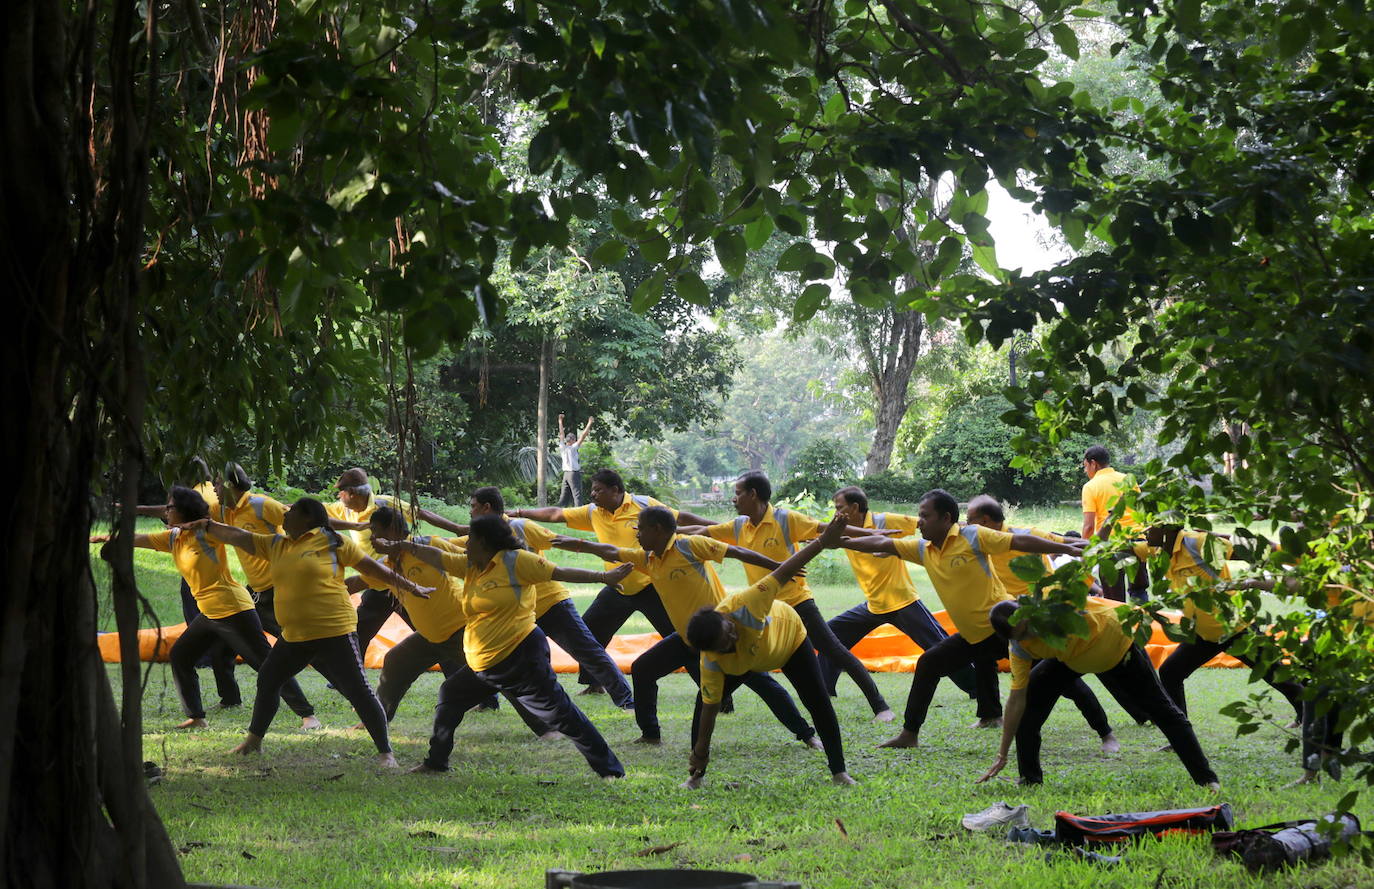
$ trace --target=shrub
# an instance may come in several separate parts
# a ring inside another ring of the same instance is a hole
[[[791,475],[775,492],[775,499],[795,497],[805,492],[823,502],[828,501],[835,490],[846,484],[846,480],[853,477],[855,460],[853,453],[845,446],[827,439],[816,439],[797,451],[792,461]]]

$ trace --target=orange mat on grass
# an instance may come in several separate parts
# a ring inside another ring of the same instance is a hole
[[[913,672],[922,649],[896,628],[883,625],[858,642],[852,650],[871,672]],[[185,622],[174,625],[140,630],[138,636],[140,660],[165,662],[170,648],[186,628]],[[367,648],[364,659],[365,667],[380,668],[387,651],[413,632],[398,615],[392,615]],[[662,638],[658,633],[615,635],[607,650],[622,671],[629,673],[633,660]],[[1156,622],[1146,651],[1157,668],[1176,647]],[[101,633],[97,639],[103,660],[111,663],[120,661],[117,633]],[[556,672],[569,673],[578,671],[578,664],[556,644],[550,641],[552,663]],[[1208,667],[1234,668],[1242,666],[1238,660],[1223,652],[1204,665]],[[940,611],[933,614],[949,633],[955,632],[946,612]],[[1180,616],[1178,612],[1164,612],[1176,623]],[[1004,659],[1001,670],[1010,669]]]

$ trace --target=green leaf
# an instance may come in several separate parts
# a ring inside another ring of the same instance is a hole
[[[664,272],[660,271],[642,281],[632,293],[631,304],[632,310],[638,313],[643,313],[661,300],[665,278]]]
[[[591,195],[584,192],[577,192],[572,195],[570,200],[575,214],[580,218],[585,220],[595,218],[598,212],[598,205],[596,199]]]
[[[617,239],[609,239],[598,246],[591,255],[592,262],[600,266],[610,266],[620,263],[627,256],[627,246],[624,242]]]
[[[787,271],[798,272],[805,268],[812,260],[815,254],[815,250],[809,242],[803,241],[792,244],[779,256],[775,267],[780,271]]]
[[[536,174],[544,172],[552,163],[557,154],[558,143],[553,130],[550,126],[545,126],[531,140],[528,153],[528,165],[531,172]]]
[[[744,238],[737,229],[732,228],[721,232],[713,240],[716,256],[721,265],[728,275],[737,279],[743,274],[747,257],[747,246]]]
[[[1305,48],[1310,36],[1310,30],[1305,20],[1301,17],[1293,16],[1284,19],[1279,27],[1278,40],[1279,53],[1282,58],[1290,58],[1295,56]]]
[[[656,234],[652,237],[638,243],[638,251],[641,257],[647,262],[654,265],[660,264],[666,261],[669,250],[669,243],[666,237]]]
[[[1200,19],[1200,0],[1177,0],[1174,7],[1174,15],[1177,28],[1182,31],[1192,31],[1198,27]]]
[[[990,275],[999,280],[1004,279],[1004,271],[1000,266],[996,257],[995,246],[990,245],[977,245],[972,248],[972,257],[977,265]]]
[[[809,320],[830,297],[830,285],[823,283],[814,283],[807,286],[794,304],[792,315],[794,321],[799,323]]]
[[[675,280],[676,293],[687,301],[696,305],[704,306],[709,303],[709,291],[706,285],[698,273],[691,270],[687,270],[678,274]]]
[[[751,250],[758,250],[766,244],[774,230],[774,223],[771,217],[766,214],[762,214],[744,227],[744,236],[747,247]]]
[[[1051,27],[1051,33],[1057,46],[1069,58],[1076,61],[1079,57],[1079,42],[1076,34],[1069,24],[1061,22]]]

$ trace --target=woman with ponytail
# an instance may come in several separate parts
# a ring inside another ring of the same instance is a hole
[[[356,614],[344,584],[343,571],[348,567],[419,597],[426,597],[434,590],[418,586],[366,556],[357,544],[332,530],[323,503],[305,496],[292,504],[282,517],[283,534],[257,534],[206,519],[186,526],[187,530],[204,530],[210,537],[247,550],[270,565],[276,612],[283,633],[260,670],[251,724],[244,740],[233,752],[244,754],[260,752],[262,739],[276,714],[278,690],[308,665],[312,665],[352,704],[377,747],[379,764],[391,767],[397,765],[389,743],[386,714],[366,679],[356,635]]]

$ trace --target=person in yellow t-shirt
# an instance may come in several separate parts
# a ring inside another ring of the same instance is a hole
[[[220,506],[218,520],[251,533],[266,534],[281,534],[281,525],[286,509],[280,502],[264,494],[252,492],[253,482],[239,463],[229,462],[225,467],[223,479],[217,484]],[[281,629],[275,615],[270,563],[253,555],[251,550],[236,548],[246,579],[246,588],[254,600],[263,628],[274,636],[280,636]]]
[[[1111,534],[1112,526],[1107,524],[1110,512],[1125,490],[1135,488],[1134,480],[1130,476],[1111,467],[1110,452],[1102,445],[1093,445],[1085,451],[1082,463],[1084,471],[1089,480],[1082,487],[1081,501],[1084,518],[1081,534],[1084,539],[1105,538]],[[1143,563],[1137,568],[1130,585],[1132,598],[1142,602],[1150,581]],[[1123,572],[1114,582],[1101,582],[1104,596],[1119,601],[1126,600],[1125,578]],[[1126,509],[1115,525],[1127,530],[1137,529],[1140,525],[1133,512]]]
[[[731,522],[714,524],[701,529],[683,528],[686,533],[703,533],[719,540],[753,550],[777,561],[785,560],[800,544],[817,536],[824,525],[815,519],[791,510],[771,506],[772,484],[762,471],[749,471],[735,481],[733,503],[738,516]],[[794,577],[779,592],[779,599],[792,606],[804,623],[808,637],[822,658],[843,670],[855,683],[864,695],[876,722],[890,722],[895,717],[868,670],[848,648],[837,639],[820,612],[804,577]],[[745,573],[751,584],[760,580],[769,573],[762,567],[745,563]],[[846,526],[846,534],[864,536],[869,533],[861,528]]]
[[[1067,686],[1063,694],[1073,702],[1090,726],[1101,737],[1103,753],[1114,754],[1120,752],[1120,745],[1104,709],[1091,689],[1082,680]],[[966,515],[968,525],[980,525],[996,531],[1026,534],[1062,542],[1066,537],[1034,528],[1016,528],[1008,526],[1002,504],[990,495],[979,495],[971,500],[967,506]],[[1030,593],[1029,584],[1017,576],[1011,568],[1011,559],[1024,554],[1014,549],[991,557],[996,574],[1010,596],[1017,598]],[[1134,720],[1143,724],[1147,717],[1128,700],[1119,702]],[[1048,556],[1040,555],[1047,570],[1053,569]]]
[[[431,510],[411,507],[398,497],[375,493],[367,472],[355,466],[344,471],[336,482],[337,499],[325,505],[331,520],[330,525],[336,530],[346,530],[365,555],[375,558],[368,522],[373,511],[381,506],[388,506],[399,510],[409,523],[424,522],[455,534],[463,533],[460,525]],[[365,652],[373,638],[393,613],[399,613],[405,621],[413,626],[400,603],[387,589],[368,588],[362,591],[357,609],[357,635],[360,649]]]
[[[1040,762],[1041,728],[1066,687],[1092,672],[1119,699],[1131,699],[1162,731],[1194,781],[1215,790],[1219,788],[1218,777],[1212,769],[1185,714],[1176,707],[1165,692],[1146,652],[1122,629],[1118,602],[1090,596],[1082,614],[1088,626],[1086,634],[1071,636],[1057,646],[1040,637],[1028,620],[1018,620],[1018,601],[1007,600],[995,604],[988,615],[995,635],[1009,645],[1012,679],[998,755],[993,765],[978,781],[988,781],[1004,769],[1013,739],[1016,744],[1020,784],[1041,784],[1044,780]]]
[[[204,530],[188,530],[179,526],[208,518],[210,508],[199,492],[183,486],[173,486],[164,512],[171,529],[155,534],[135,534],[133,546],[171,554],[184,583],[188,585],[197,607],[195,615],[169,652],[173,682],[187,719],[177,728],[199,728],[208,725],[195,666],[198,660],[212,645],[223,644],[256,670],[260,670],[271,651],[248,591],[231,576],[225,545],[209,537]],[[320,728],[313,706],[293,679],[281,688],[280,694],[302,721],[302,729]]]
[[[845,533],[846,519],[837,514],[819,535],[746,590],[728,596],[715,605],[704,605],[689,619],[686,637],[689,645],[700,652],[701,684],[694,711],[689,776],[683,787],[697,789],[704,781],[717,714],[724,696],[740,685],[748,673],[781,669],[811,715],[824,746],[833,783],[846,786],[854,783],[846,768],[839,725],[825,688],[816,655],[803,623],[794,608],[776,597],[785,584],[824,548],[835,546]]]
[[[853,573],[865,597],[864,601],[829,621],[828,625],[839,642],[850,649],[876,628],[885,624],[896,627],[924,650],[933,647],[949,635],[921,600],[904,561],[889,554],[875,554],[846,550]],[[866,493],[856,485],[838,490],[832,497],[836,511],[845,515],[850,525],[867,529],[895,531],[897,537],[909,537],[917,532],[918,518],[909,515],[870,512]],[[978,688],[973,669],[969,667],[951,674],[951,680],[971,697],[975,697]],[[821,662],[829,693],[834,694],[840,668],[823,656]],[[995,706],[996,690],[994,675],[992,689]]]
[[[639,513],[644,507],[665,505],[652,497],[627,493],[622,478],[616,471],[602,468],[591,475],[590,504],[574,508],[547,507],[521,508],[507,513],[510,517],[565,524],[574,529],[594,532],[599,542],[620,547],[634,547]],[[636,571],[630,575],[619,589],[603,588],[582,615],[583,621],[600,645],[606,646],[629,618],[637,612],[645,617],[656,632],[665,637],[674,631],[657,592],[646,575]],[[596,694],[605,691],[586,670],[581,670],[578,681],[587,687],[582,694]],[[674,515],[684,522],[704,524],[709,521],[690,513],[674,510]]]
[[[631,572],[627,564],[604,573],[557,566],[523,548],[502,516],[484,514],[470,521],[465,555],[407,541],[378,541],[390,555],[412,555],[456,578],[463,577],[461,603],[466,622],[463,651],[468,665],[445,680],[441,688],[427,757],[413,772],[447,772],[456,730],[469,709],[495,691],[509,691],[534,715],[569,738],[602,778],[622,778],[625,770],[598,731],[566,694],[553,673],[546,636],[535,624],[536,585],[554,580],[616,585]]]
[[[661,729],[657,716],[658,680],[682,667],[699,686],[701,681],[697,656],[684,641],[689,618],[701,607],[717,605],[726,593],[711,563],[730,557],[749,564],[776,567],[778,562],[754,552],[706,537],[678,535],[675,517],[664,507],[648,507],[640,513],[637,534],[638,548],[618,547],[560,535],[553,544],[567,550],[594,554],[609,562],[626,562],[652,579],[675,630],[638,657],[632,664],[636,720],[642,733],[638,743],[661,744]],[[815,731],[800,714],[787,691],[767,674],[751,672],[741,682],[756,692],[779,721],[802,742],[816,746]]]
[[[413,596],[403,589],[395,589],[413,622],[415,631],[391,648],[385,656],[376,692],[389,721],[393,720],[401,700],[418,677],[437,664],[447,679],[467,665],[463,649],[466,618],[462,610],[462,581],[420,559],[400,553],[383,551],[378,541],[405,540],[455,553],[463,552],[466,544],[436,536],[414,535],[399,510],[384,506],[375,509],[369,519],[374,549],[383,556],[382,563],[421,587],[433,587],[435,592],[426,598]],[[537,738],[547,740],[561,739],[560,735],[512,699],[516,711]],[[367,583],[360,578],[349,578],[349,586]]]
[[[380,765],[395,768],[396,762],[390,746],[385,712],[367,681],[355,630],[358,621],[344,582],[344,570],[351,567],[379,584],[402,588],[411,595],[425,597],[434,591],[417,585],[367,556],[353,540],[345,539],[329,526],[329,517],[322,502],[305,496],[294,502],[283,517],[283,534],[257,534],[205,519],[183,526],[189,530],[204,530],[209,537],[243,548],[270,563],[276,598],[276,614],[283,632],[259,670],[252,720],[244,740],[233,752],[245,754],[260,752],[262,741],[278,709],[278,696],[283,685],[308,666],[313,666],[348,700],[358,714],[376,746]]]
[[[990,562],[991,557],[1014,548],[1022,552],[1075,555],[1081,547],[1028,535],[999,532],[978,526],[958,526],[958,502],[945,490],[937,489],[926,492],[918,503],[919,537],[896,539],[875,536],[845,540],[841,546],[861,552],[892,554],[924,566],[957,631],[924,652],[918,660],[906,706],[902,730],[880,747],[902,748],[918,746],[919,733],[940,680],[972,663],[979,677],[993,675],[979,662],[995,662],[1007,655],[1006,643],[994,636],[987,614],[994,604],[1009,598]],[[994,687],[990,694],[979,693],[979,720],[998,719],[1002,714]]]
[[[542,631],[576,661],[595,685],[605,691],[617,707],[627,710],[634,709],[635,704],[630,685],[622,671],[587,625],[573,603],[570,592],[558,580],[537,585],[536,623]],[[528,518],[509,518],[507,522],[524,547],[537,554],[545,554],[560,536]],[[475,489],[470,499],[470,517],[474,519],[486,513],[504,517],[505,510],[504,499],[498,487],[487,486]]]
[[[1135,547],[1135,554],[1143,561],[1155,553],[1168,552],[1167,578],[1174,592],[1185,593],[1190,589],[1211,588],[1213,596],[1229,595],[1228,587],[1231,577],[1227,562],[1232,553],[1232,543],[1221,536],[1202,531],[1190,531],[1174,525],[1147,528],[1143,542]],[[1249,627],[1226,628],[1212,613],[1200,609],[1190,597],[1184,603],[1183,617],[1194,621],[1194,638],[1179,643],[1158,669],[1160,680],[1176,706],[1187,714],[1185,683],[1188,677],[1218,654],[1226,652],[1247,634],[1259,632]],[[1303,710],[1301,682],[1277,679],[1279,656],[1261,679],[1283,695],[1295,711],[1295,722],[1301,723]],[[1250,654],[1234,653],[1235,657],[1251,668],[1256,665]]]

